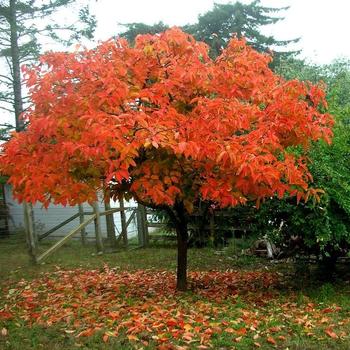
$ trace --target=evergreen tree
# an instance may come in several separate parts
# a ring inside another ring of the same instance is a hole
[[[127,39],[130,43],[134,43],[136,36],[140,34],[155,34],[163,32],[169,28],[170,27],[166,25],[161,21],[155,24],[151,25],[150,25],[142,23],[136,23],[120,24],[127,28],[127,30],[121,34],[121,36]]]
[[[197,23],[185,26],[184,30],[195,36],[197,40],[205,41],[211,48],[213,57],[219,55],[222,49],[234,34],[239,38],[244,37],[249,45],[261,52],[265,52],[269,51],[274,47],[284,47],[291,43],[297,42],[300,39],[278,41],[272,36],[265,36],[260,31],[261,27],[276,23],[284,19],[283,17],[272,16],[283,10],[287,10],[289,7],[279,8],[264,7],[260,5],[260,0],[256,0],[251,3],[246,5],[239,2],[224,4],[215,4],[213,10],[199,16]],[[277,56],[283,52],[276,52]]]
[[[265,7],[260,5],[260,0],[256,0],[251,3],[246,5],[239,2],[224,4],[215,4],[212,10],[198,17],[198,22],[191,25],[186,25],[181,28],[191,34],[198,40],[206,42],[211,47],[211,55],[214,57],[218,56],[231,38],[235,35],[240,38],[245,37],[248,44],[252,46],[257,50],[261,52],[271,52],[275,47],[280,48],[284,47],[289,44],[297,42],[300,39],[284,40],[277,40],[272,36],[265,36],[260,32],[261,27],[276,23],[285,18],[272,15],[288,9],[288,7],[280,8],[275,8]],[[123,24],[127,29],[120,35],[132,42],[138,34],[155,34],[164,31],[167,27],[164,23],[160,22],[153,25],[148,25],[141,23],[137,23]],[[291,56],[296,51],[276,51],[273,53],[278,60],[281,57]]]

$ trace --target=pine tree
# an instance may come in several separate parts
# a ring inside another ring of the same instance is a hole
[[[299,39],[285,40],[277,40],[272,36],[266,36],[261,33],[261,27],[279,22],[285,18],[273,15],[288,9],[288,7],[278,8],[265,7],[260,5],[260,0],[256,0],[251,3],[246,5],[239,2],[224,4],[215,4],[213,9],[204,14],[199,16],[196,24],[182,26],[182,30],[192,35],[198,40],[206,42],[211,47],[211,56],[216,58],[234,35],[239,38],[244,37],[249,45],[260,52],[271,52],[275,47],[282,48],[291,43],[296,43]],[[164,23],[160,22],[158,24],[148,25],[141,23],[136,23],[124,24],[127,30],[120,34],[130,41],[134,41],[135,37],[139,34],[155,34],[164,31],[167,27]],[[277,50],[273,52],[275,59],[279,59],[296,53],[296,51],[279,51]]]
[[[163,32],[169,28],[170,27],[166,25],[161,21],[155,24],[151,25],[150,25],[143,23],[134,23],[120,24],[123,26],[127,28],[127,30],[121,34],[121,36],[127,39],[130,43],[134,43],[136,36],[140,34],[155,34]]]

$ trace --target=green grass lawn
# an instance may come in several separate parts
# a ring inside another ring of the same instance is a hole
[[[174,288],[174,274],[176,263],[176,249],[161,244],[143,249],[123,250],[98,256],[93,243],[83,248],[79,242],[69,242],[43,264],[38,266],[32,265],[28,258],[23,236],[0,240],[0,349],[207,349],[283,349],[295,350],[350,349],[350,287],[346,277],[331,282],[320,282],[314,279],[315,273],[310,274],[307,265],[297,269],[289,263],[273,263],[263,259],[239,254],[245,246],[239,241],[224,250],[204,249],[189,249],[190,289],[185,293],[175,293]],[[43,249],[53,243],[42,244]]]

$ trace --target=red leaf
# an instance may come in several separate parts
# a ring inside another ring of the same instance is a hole
[[[246,328],[242,327],[244,328],[237,329],[239,330],[235,330],[235,333],[238,335],[245,335],[247,332]]]
[[[13,317],[13,316],[10,312],[6,311],[0,311],[0,319],[9,320],[7,319],[12,319]]]

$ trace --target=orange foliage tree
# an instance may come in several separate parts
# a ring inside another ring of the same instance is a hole
[[[286,81],[269,70],[270,57],[259,53],[246,45],[244,40],[232,39],[217,60],[212,60],[208,55],[208,46],[174,27],[158,36],[144,35],[137,37],[135,47],[130,47],[124,39],[106,41],[94,49],[70,53],[49,53],[42,57],[39,66],[25,71],[33,105],[23,116],[30,122],[27,131],[17,134],[5,145],[1,165],[2,172],[9,174],[16,198],[25,201],[74,205],[78,203],[96,201],[96,191],[103,191],[105,198],[132,197],[146,206],[166,209],[177,231],[178,248],[177,288],[185,291],[187,284],[187,228],[188,216],[200,201],[210,201],[220,207],[231,207],[251,201],[259,202],[267,197],[296,196],[298,200],[317,194],[317,190],[308,187],[311,177],[307,167],[307,159],[290,150],[295,146],[306,149],[312,140],[323,139],[330,142],[332,119],[324,110],[326,106],[324,91],[319,87],[296,81]]]

